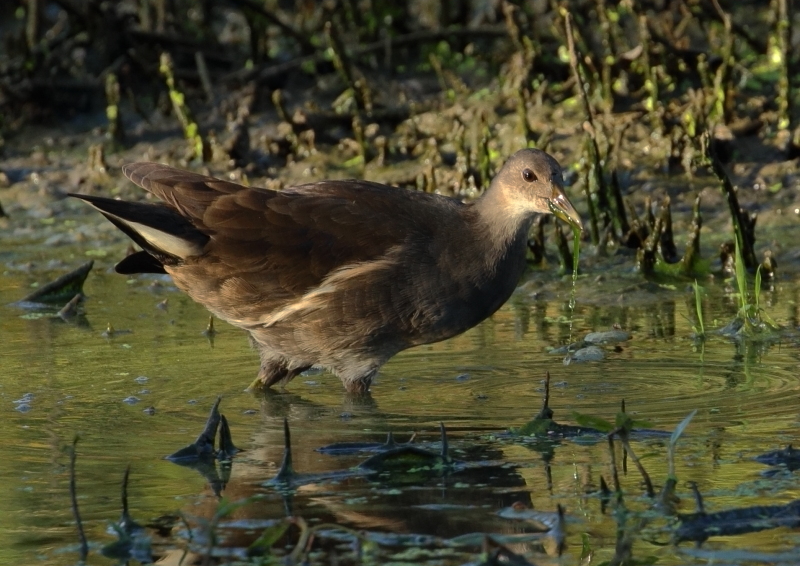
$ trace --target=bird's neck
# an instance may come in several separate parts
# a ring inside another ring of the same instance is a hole
[[[457,287],[464,302],[471,305],[470,317],[464,320],[464,329],[472,326],[493,313],[511,296],[521,277],[526,265],[525,256],[528,232],[533,219],[511,220],[501,207],[495,206],[484,197],[463,209],[466,226],[461,227],[450,235],[449,239],[460,241],[462,245],[454,246],[448,253],[447,261],[452,268],[448,271],[463,274],[458,277]]]
[[[533,222],[533,214],[523,213],[503,200],[502,197],[488,191],[472,205],[473,220],[478,228],[472,232],[478,240],[474,245],[482,252],[475,257],[481,257],[484,263],[482,274],[492,281],[499,275],[511,285],[509,292],[515,287],[525,267],[525,253],[529,231]]]
[[[501,256],[506,256],[512,249],[524,248],[534,217],[530,211],[523,209],[505,196],[502,192],[491,187],[473,205],[476,221],[480,228],[479,232],[484,239],[485,244],[489,246],[488,252],[499,260]]]

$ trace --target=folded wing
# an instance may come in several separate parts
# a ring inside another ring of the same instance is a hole
[[[457,202],[435,196],[362,181],[327,181],[294,187],[281,191],[254,188],[153,163],[137,163],[124,166],[123,172],[132,181],[160,199],[164,204],[131,203],[76,194],[93,205],[144,249],[156,262],[141,255],[124,260],[117,267],[124,272],[155,271],[160,264],[173,274],[181,269],[200,270],[207,281],[233,279],[237,288],[258,289],[258,295],[277,302],[302,295],[312,290],[337,269],[385,259],[387,253],[421,241],[428,241],[444,215],[456,213]]]

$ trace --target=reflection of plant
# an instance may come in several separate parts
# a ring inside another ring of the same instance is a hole
[[[634,456],[630,446],[630,434],[639,423],[625,413],[624,401],[622,409],[617,415],[614,423],[598,417],[574,413],[576,421],[585,426],[590,424],[594,429],[608,431],[609,452],[614,493],[612,516],[617,520],[615,552],[612,560],[600,563],[604,566],[627,564],[643,565],[657,563],[657,558],[653,556],[638,558],[633,556],[633,545],[645,531],[652,531],[659,528],[655,522],[659,519],[666,519],[674,524],[674,519],[677,515],[676,509],[677,499],[675,492],[678,481],[674,463],[677,444],[679,439],[697,412],[693,411],[676,427],[671,436],[668,447],[668,460],[669,474],[659,495],[654,492],[650,477],[639,460]],[[620,481],[620,476],[613,441],[615,435],[620,440],[626,453],[637,467],[645,483],[652,509],[644,513],[633,511],[627,507]],[[601,506],[612,501],[612,493],[601,475]],[[581,557],[589,556],[592,551],[587,534],[583,534]]]

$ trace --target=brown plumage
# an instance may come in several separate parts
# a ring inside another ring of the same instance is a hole
[[[287,382],[310,366],[324,366],[338,375],[349,392],[365,392],[380,367],[400,350],[456,336],[491,315],[509,298],[524,268],[527,235],[535,214],[552,212],[576,226],[581,222],[564,194],[560,167],[552,157],[539,150],[521,150],[508,160],[483,196],[474,203],[362,181],[325,181],[275,191],[248,187],[150,162],[123,166],[123,173],[132,181],[162,200],[163,204],[132,203],[84,195],[72,195],[89,202],[144,249],[117,264],[120,273],[169,272],[177,286],[218,317],[248,331],[261,356],[260,382],[265,386]]]

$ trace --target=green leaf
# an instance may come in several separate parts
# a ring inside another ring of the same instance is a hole
[[[641,419],[631,419],[630,424],[632,429],[648,429],[653,428],[653,422]]]
[[[290,522],[283,520],[265,529],[261,535],[248,548],[248,554],[265,554],[276,542],[282,538],[290,526]]]
[[[748,305],[747,290],[746,278],[743,259],[742,258],[739,234],[736,234],[735,241],[735,274],[737,286],[740,297],[740,306],[745,316]]]
[[[754,285],[754,299],[756,314],[761,310],[759,306],[762,280],[761,271],[762,266],[760,264],[756,271]]]
[[[629,414],[624,412],[618,412],[615,418],[615,424],[616,428],[623,429],[627,432],[630,432],[633,428],[633,420]]]
[[[580,559],[581,563],[584,563],[585,559],[589,558],[592,554],[593,551],[591,546],[589,534],[587,533],[581,533],[581,550]]]
[[[696,313],[699,329],[699,333],[702,337],[705,335],[703,318],[702,309],[702,300],[701,293],[702,288],[698,284],[696,278],[693,284],[695,299],[695,303]]]
[[[575,412],[572,412],[572,418],[581,426],[594,429],[600,432],[607,433],[612,431],[615,427],[608,421],[602,418]]]
[[[697,409],[695,409],[687,415],[677,426],[673,432],[670,438],[670,446],[674,447],[681,436],[690,423],[693,418],[697,413]]]

